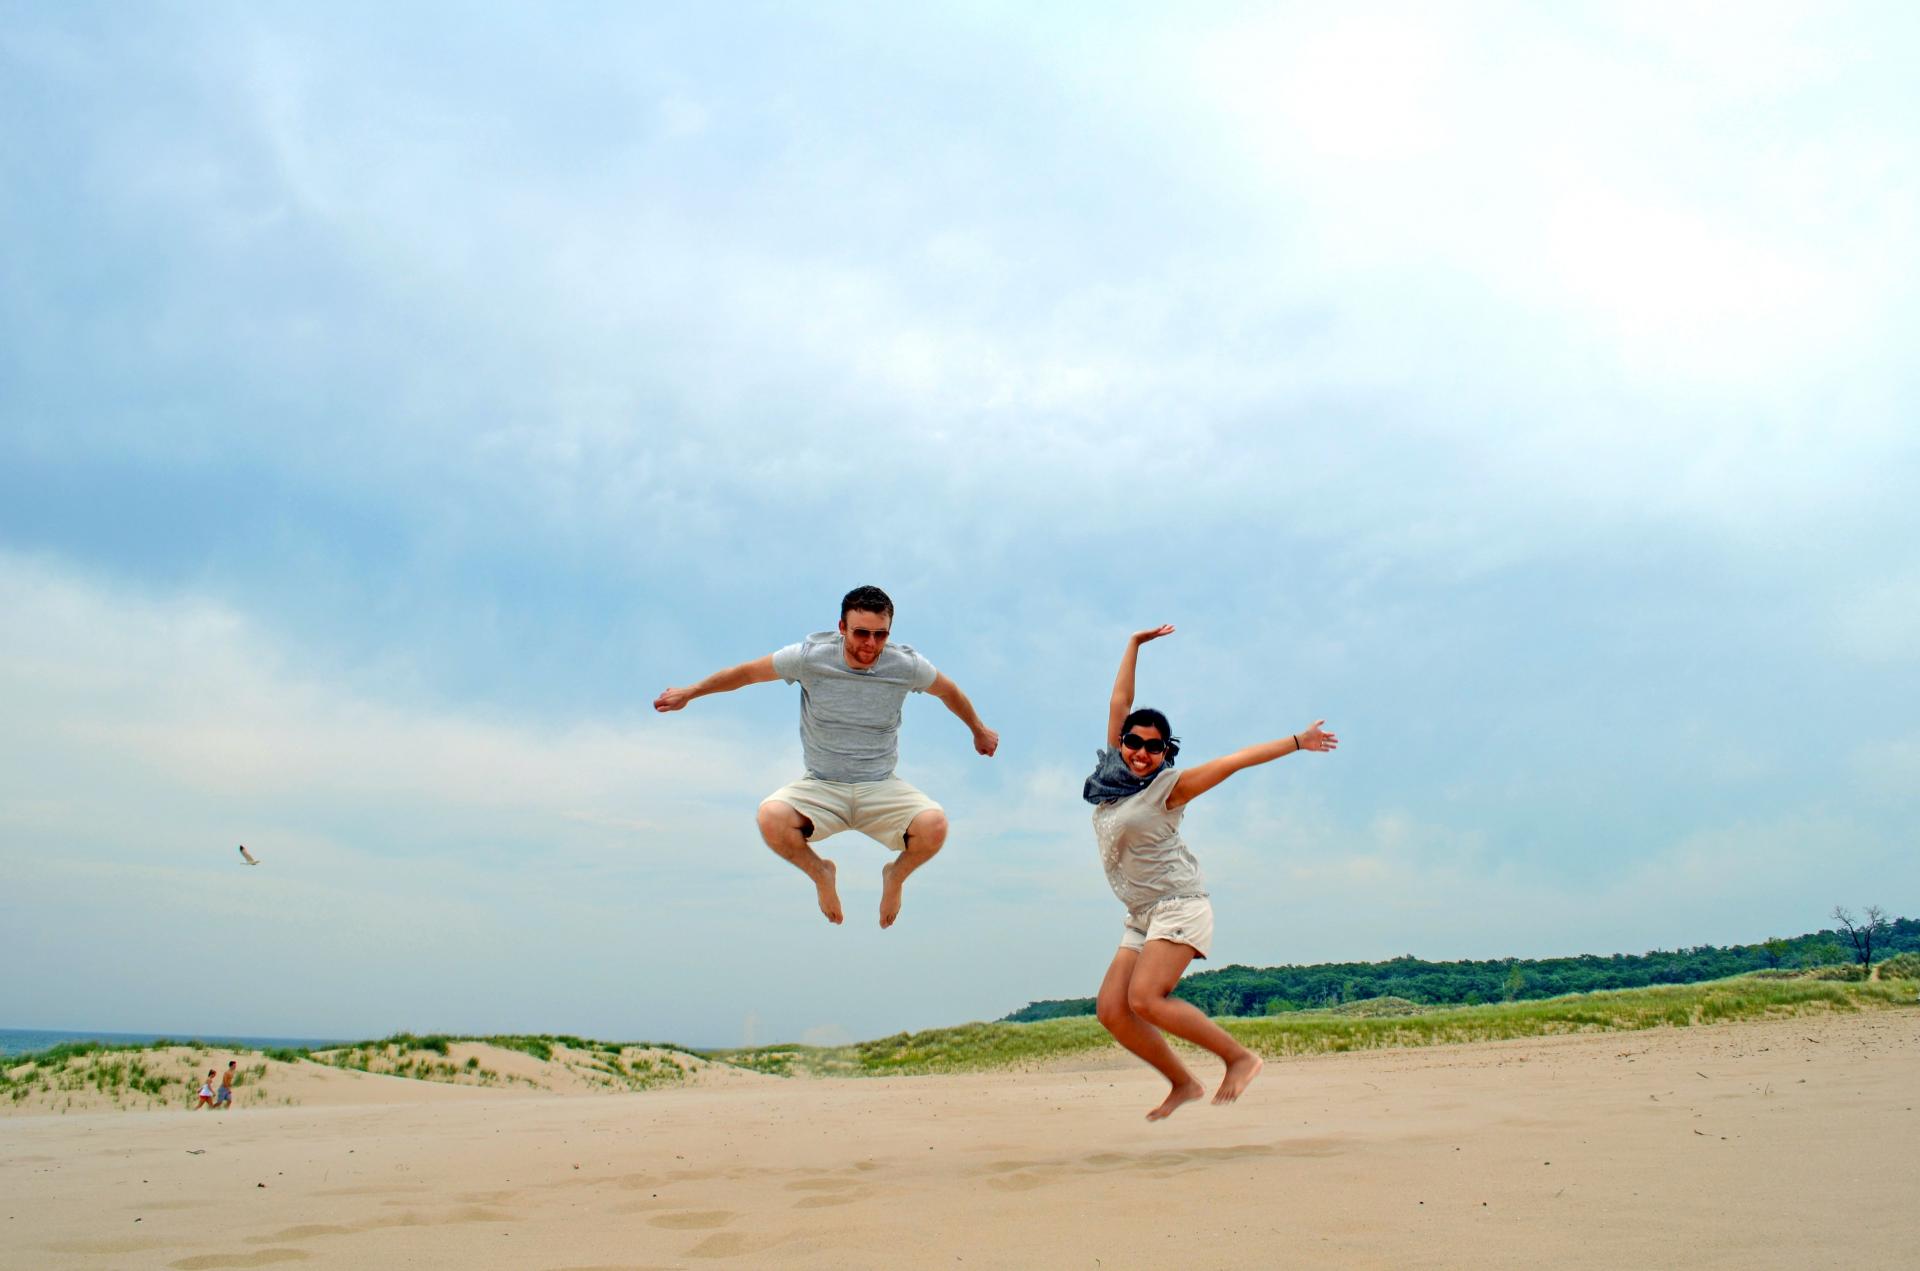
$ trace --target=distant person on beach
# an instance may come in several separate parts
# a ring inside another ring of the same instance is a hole
[[[1205,1092],[1162,1035],[1162,1029],[1216,1054],[1227,1067],[1213,1103],[1233,1102],[1259,1074],[1263,1062],[1192,1004],[1169,996],[1192,959],[1208,957],[1213,935],[1213,912],[1200,867],[1179,833],[1186,805],[1237,772],[1301,750],[1332,751],[1338,742],[1318,721],[1297,733],[1176,771],[1179,743],[1161,711],[1133,706],[1137,657],[1141,645],[1174,633],[1171,624],[1132,634],[1123,655],[1109,703],[1105,745],[1083,787],[1108,883],[1126,909],[1122,940],[1097,995],[1097,1016],[1114,1038],[1169,1079],[1171,1092],[1146,1118],[1159,1121]]]
[[[216,1101],[216,1107],[229,1107],[232,1103],[232,1095],[233,1083],[237,1073],[237,1060],[230,1060],[228,1068],[222,1073]]]
[[[902,706],[909,692],[928,692],[969,727],[977,753],[993,756],[999,736],[981,722],[966,694],[911,646],[890,643],[894,606],[884,590],[862,585],[844,596],[837,631],[819,632],[764,657],[714,673],[693,686],[666,689],[653,702],[657,712],[677,711],[696,698],[778,679],[801,685],[800,729],[807,775],[770,794],[758,807],[758,827],[767,846],[813,880],[821,913],[834,925],[844,921],[833,862],[819,856],[810,844],[851,828],[899,854],[883,868],[879,926],[889,928],[900,913],[904,880],[942,849],[949,825],[941,805],[894,774]]]
[[[214,1098],[213,1083],[216,1075],[214,1070],[210,1069],[198,1092],[198,1100],[197,1107],[202,1108],[211,1106]]]

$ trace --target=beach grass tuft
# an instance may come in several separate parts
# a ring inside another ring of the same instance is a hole
[[[1910,952],[1903,952],[1887,959],[1875,966],[1875,974],[1882,980],[1920,980],[1920,953]]]

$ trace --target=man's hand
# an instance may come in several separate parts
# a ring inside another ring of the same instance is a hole
[[[1134,633],[1131,639],[1136,646],[1174,633],[1175,627],[1171,624],[1166,624],[1159,627]]]
[[[972,733],[977,753],[990,758],[996,753],[999,739],[997,732],[983,726]]]
[[[655,699],[653,705],[657,712],[664,713],[680,710],[693,698],[692,690],[688,688],[667,688]]]

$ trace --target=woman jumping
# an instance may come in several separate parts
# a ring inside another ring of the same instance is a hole
[[[1263,1062],[1192,1004],[1169,996],[1192,959],[1208,956],[1214,919],[1201,870],[1178,832],[1185,805],[1239,771],[1301,750],[1332,751],[1338,740],[1317,721],[1301,732],[1175,771],[1179,745],[1164,714],[1151,708],[1132,709],[1137,657],[1141,644],[1174,633],[1171,624],[1131,635],[1116,677],[1107,722],[1106,742],[1082,794],[1094,806],[1093,823],[1108,882],[1127,911],[1123,938],[1097,995],[1097,1017],[1123,1046],[1153,1066],[1172,1083],[1169,1095],[1146,1119],[1160,1120],[1205,1092],[1162,1035],[1162,1029],[1221,1057],[1227,1070],[1213,1103],[1233,1102],[1260,1072]]]

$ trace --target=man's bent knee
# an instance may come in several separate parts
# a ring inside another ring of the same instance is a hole
[[[904,835],[904,844],[908,849],[930,854],[939,850],[943,844],[948,832],[948,822],[944,812],[936,809],[931,809],[915,816]]]
[[[1125,1022],[1132,1012],[1124,996],[1100,997],[1096,1004],[1096,1017],[1103,1026],[1112,1030]]]
[[[810,836],[813,826],[812,822],[788,804],[775,800],[768,800],[759,806],[756,819],[760,832],[770,843],[779,838],[785,838],[796,830],[804,837]]]

